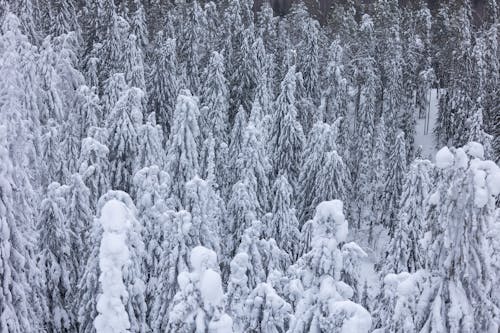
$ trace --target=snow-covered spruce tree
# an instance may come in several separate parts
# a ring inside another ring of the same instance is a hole
[[[358,89],[356,99],[356,117],[354,127],[356,133],[363,133],[363,135],[357,136],[352,145],[351,150],[353,173],[353,189],[355,206],[354,211],[354,219],[358,230],[362,225],[370,224],[371,214],[370,171],[372,170],[372,156],[374,121],[374,117],[376,113],[376,94],[378,85],[375,64],[375,60],[373,57],[374,49],[373,22],[369,15],[364,14],[360,26],[360,36],[362,47],[355,63],[359,70],[355,78]]]
[[[254,99],[254,96],[256,84],[255,70],[252,62],[254,50],[252,46],[254,42],[254,28],[252,24],[250,26],[242,31],[242,40],[235,58],[233,61],[233,71],[227,73],[232,73],[230,80],[231,93],[230,94],[231,98],[230,102],[231,110],[230,119],[232,119],[240,104],[247,111],[251,110],[251,105]]]
[[[252,222],[257,219],[257,212],[259,205],[255,196],[255,194],[245,182],[239,182],[232,186],[232,191],[227,206],[227,219],[228,227],[224,229],[223,238],[227,238],[227,242],[224,242],[225,246],[223,250],[225,258],[232,258],[240,243],[244,230],[251,225]],[[224,269],[228,269],[227,264],[223,268],[224,275],[227,273]]]
[[[427,309],[425,305],[433,294],[433,289],[431,288],[431,276],[427,270],[419,270],[413,273],[403,272],[397,274],[391,273],[386,275],[383,280],[383,289],[381,292],[380,303],[376,305],[376,309],[374,315],[376,329],[372,332],[376,333],[387,332],[409,333],[414,332],[419,332],[422,325],[422,320]]]
[[[151,330],[156,333],[168,331],[167,327],[169,320],[169,310],[173,299],[179,289],[177,281],[177,277],[180,273],[188,270],[189,261],[190,241],[188,233],[191,226],[191,215],[184,210],[176,212],[170,210],[165,212],[158,222],[161,235],[159,236],[162,241],[158,256],[159,261],[155,267],[155,271],[151,273],[153,277],[149,279],[147,289],[154,295],[149,317],[150,321]]]
[[[452,332],[475,331],[487,332],[498,328],[499,308],[491,293],[495,281],[492,269],[491,251],[487,243],[486,233],[490,226],[495,213],[495,200],[500,192],[500,169],[494,162],[483,160],[484,154],[483,146],[473,142],[461,148],[455,149],[442,148],[436,155],[436,167],[450,177],[442,177],[436,193],[432,195],[430,202],[434,214],[429,214],[428,226],[439,225],[442,231],[434,233],[428,251],[432,254],[429,258],[429,267],[433,276],[433,295],[425,305],[427,309],[420,332]]]
[[[136,167],[137,169],[153,165],[156,165],[163,168],[166,153],[162,144],[164,135],[160,126],[156,124],[156,115],[152,113],[148,115],[145,123],[140,127],[138,132],[140,149]]]
[[[339,245],[346,240],[348,231],[343,212],[343,203],[337,200],[319,203],[312,224],[312,239],[310,251],[303,255],[291,269],[295,290],[303,290],[296,296],[298,300],[295,310],[295,314],[288,332],[305,332],[309,331],[324,332],[369,332],[372,322],[370,314],[361,306],[349,300],[353,295],[352,288],[340,280],[343,266],[343,258]]]
[[[31,257],[31,236],[25,232],[26,227],[20,224],[28,221],[19,219],[19,208],[15,200],[16,196],[12,188],[17,186],[14,180],[14,166],[10,159],[7,143],[5,122],[0,129],[0,230],[2,230],[0,238],[0,278],[2,285],[0,293],[0,328],[2,332],[13,333],[29,332],[38,330],[38,324],[39,320],[36,316],[32,301],[32,296],[31,265],[35,264]]]
[[[86,85],[82,85],[77,89],[74,105],[74,113],[70,117],[74,120],[69,122],[76,137],[81,140],[89,135],[88,128],[102,125],[103,117],[102,108],[98,97],[95,91],[95,88],[90,88]]]
[[[238,160],[240,154],[242,150],[244,132],[247,125],[247,116],[244,109],[241,105],[234,119],[234,122],[231,131],[230,135],[229,154],[229,162],[230,166],[229,171],[234,171],[229,175],[230,180],[230,184],[236,183],[239,179],[240,175],[236,171],[236,167]],[[231,190],[231,188],[227,188],[228,195]]]
[[[273,187],[274,196],[271,209],[272,217],[269,225],[265,227],[269,230],[266,233],[269,238],[274,238],[280,248],[290,255],[290,258],[295,259],[298,252],[298,245],[300,236],[298,220],[296,216],[296,210],[293,201],[293,189],[287,179],[286,175],[281,175],[276,180]]]
[[[305,95],[306,96],[312,99],[313,103],[317,103],[319,98],[320,88],[319,90],[320,73],[319,75],[321,55],[320,53],[321,47],[320,43],[321,33],[319,27],[319,22],[307,15],[302,22],[297,22],[297,24],[302,30],[300,31],[301,37],[298,48],[298,69],[301,73],[304,81]],[[305,128],[311,128],[306,124],[312,124],[311,120],[307,121],[309,122],[303,123]]]
[[[203,112],[201,116],[202,127],[201,132],[206,140],[211,132],[214,142],[214,152],[215,180],[220,185],[226,182],[225,166],[227,157],[228,135],[229,97],[228,83],[224,75],[225,68],[223,56],[217,52],[213,52],[207,69],[201,103]]]
[[[79,162],[79,172],[82,177],[82,179],[90,191],[91,198],[90,199],[91,207],[95,209],[100,196],[110,189],[109,172],[109,164],[108,157],[109,151],[107,147],[91,137],[87,137],[82,140],[81,151]]]
[[[201,246],[197,246],[191,250],[190,259],[191,272],[181,272],[177,278],[179,289],[172,302],[169,312],[169,321],[166,329],[170,332],[181,332],[192,333],[199,332],[222,333],[232,333],[232,319],[224,311],[225,303],[221,277],[218,272],[217,263],[217,256],[213,251]]]
[[[401,194],[403,190],[404,177],[407,168],[405,144],[404,132],[399,132],[396,137],[394,144],[392,146],[388,161],[387,179],[385,185],[385,194],[383,198],[384,210],[381,222],[389,229],[389,235],[393,236],[397,221],[397,217],[400,205]]]
[[[223,56],[217,52],[213,52],[210,58],[205,77],[201,102],[201,107],[206,107],[207,111],[202,117],[203,128],[202,131],[205,138],[207,137],[207,132],[211,132],[217,144],[223,143],[227,143],[228,127],[229,98],[228,83],[225,77],[225,66]]]
[[[302,225],[313,216],[313,211],[315,207],[312,204],[315,194],[315,185],[322,181],[317,179],[319,173],[324,164],[324,160],[325,154],[333,149],[334,145],[332,138],[332,129],[328,124],[320,122],[316,122],[311,130],[303,152],[303,158],[304,164],[301,169],[299,180],[298,202],[299,206],[299,220]]]
[[[273,123],[272,130],[270,134],[272,149],[273,175],[275,177],[282,173],[287,174],[290,179],[290,183],[295,187],[299,176],[301,161],[302,148],[305,140],[301,124],[296,120],[297,112],[295,99],[296,77],[295,66],[291,66],[281,84],[281,91],[275,103],[276,110],[273,115]]]
[[[426,201],[433,185],[432,177],[433,166],[429,161],[417,159],[410,165],[404,181],[395,228],[394,235],[386,250],[386,257],[383,261],[383,277],[388,273],[393,273],[408,272],[412,273],[424,267],[423,249],[421,243],[427,228],[425,219],[426,211]]]
[[[252,331],[265,333],[282,332],[286,332],[289,326],[292,314],[292,306],[281,297],[280,297],[271,285],[267,283],[259,283],[250,294],[246,300],[245,315],[247,323],[246,331]]]
[[[346,71],[344,67],[344,50],[339,40],[334,40],[328,50],[328,62],[325,75],[325,80],[327,84],[326,89],[323,90],[321,96],[321,110],[323,118],[326,122],[331,124],[340,117],[345,118],[339,134],[339,138],[338,142],[341,147],[345,146],[347,135],[347,121],[346,116],[349,99],[348,90],[348,82],[346,76]]]
[[[157,36],[155,44],[157,45],[154,49],[152,57],[153,64],[150,68],[147,82],[148,83],[148,102],[150,112],[155,112],[157,119],[157,123],[162,127],[165,141],[170,133],[174,114],[175,102],[177,97],[178,87],[177,69],[176,43],[175,39],[169,38],[165,39],[163,33],[159,32]]]
[[[170,133],[168,149],[166,159],[166,170],[169,174],[172,180],[172,187],[171,194],[179,200],[181,204],[185,204],[185,183],[193,178],[199,172],[198,159],[198,150],[197,141],[200,134],[198,123],[199,112],[198,105],[198,99],[190,94],[190,90],[181,90],[177,98],[177,102],[173,120],[173,125]]]
[[[128,38],[127,44],[123,54],[122,53],[123,61],[123,72],[124,72],[126,81],[129,86],[139,88],[145,91],[146,87],[145,79],[144,58],[143,54],[136,36],[132,33]]]
[[[104,81],[104,86],[103,93],[101,98],[103,119],[102,119],[105,123],[110,116],[116,104],[122,95],[128,88],[125,78],[124,73],[116,73],[111,76]]]
[[[126,308],[126,301],[130,296],[126,287],[123,272],[130,259],[130,249],[127,240],[129,231],[132,227],[130,219],[130,213],[125,205],[116,199],[112,199],[105,203],[101,210],[101,216],[98,222],[102,224],[103,233],[99,253],[99,260],[101,293],[98,295],[97,307],[98,314],[94,321],[94,325],[96,333],[115,332],[128,332],[131,326],[129,317]]]
[[[338,198],[346,202],[350,201],[351,195],[350,189],[351,187],[350,176],[347,167],[342,158],[335,150],[323,153],[322,160],[322,165],[318,172],[314,182],[310,205],[310,209],[316,206],[323,201],[327,201],[333,198]]]
[[[130,323],[130,329],[134,332],[147,332],[149,328],[146,321],[147,307],[145,301],[145,293],[146,287],[144,281],[144,277],[145,247],[142,239],[143,227],[136,218],[137,214],[136,208],[131,198],[127,193],[120,191],[109,191],[99,199],[97,211],[101,211],[100,221],[102,224],[102,218],[103,208],[108,202],[112,201],[121,207],[115,217],[111,216],[113,224],[123,224],[127,225],[125,237],[125,243],[128,249],[129,254],[128,259],[123,267],[122,272],[123,281],[125,285],[127,296],[123,301]],[[106,234],[106,228],[103,224],[102,229]],[[124,228],[116,225],[112,228]],[[102,266],[99,274],[103,273]],[[99,304],[96,309],[99,310]],[[98,304],[100,299],[97,299]]]
[[[66,206],[65,200],[62,196],[60,184],[53,182],[48,187],[46,197],[41,203],[40,211],[37,228],[39,234],[38,245],[37,264],[42,274],[42,279],[45,290],[45,301],[47,305],[47,312],[44,319],[44,325],[49,330],[53,332],[68,332],[74,329],[74,317],[72,312],[71,302],[72,280],[76,278],[72,260],[70,256],[71,236],[71,231],[67,223],[64,210]]]
[[[134,10],[131,16],[131,32],[137,37],[137,41],[142,50],[148,45],[148,29],[147,25],[145,9],[142,0],[134,0],[133,4]]]
[[[120,97],[107,119],[107,127],[109,131],[109,156],[110,166],[111,184],[114,189],[121,189],[129,192],[132,184],[132,176],[138,165],[137,161],[139,153],[139,130],[142,122],[144,103],[144,92],[138,88],[128,88]]]
[[[195,243],[191,245],[201,245],[214,251],[218,254],[221,253],[219,233],[223,226],[225,212],[224,203],[209,183],[203,180],[198,177],[194,177],[193,179],[186,183],[186,200],[185,209],[191,213],[191,221],[190,236]]]
[[[269,174],[271,167],[264,146],[262,130],[258,128],[250,121],[243,132],[243,139],[240,153],[236,162],[236,171],[239,179],[246,183],[250,190],[257,201],[257,214],[263,214],[268,210],[270,189],[269,188]]]
[[[89,190],[83,181],[81,175],[77,173],[71,176],[68,186],[67,192],[67,206],[66,211],[67,227],[69,230],[69,257],[72,262],[72,266],[71,270],[73,274],[71,282],[71,293],[74,297],[76,286],[82,274],[85,264],[86,259],[89,254],[89,243],[90,229],[93,222],[93,208],[90,200],[91,195]],[[72,302],[75,302],[76,297],[71,299]]]

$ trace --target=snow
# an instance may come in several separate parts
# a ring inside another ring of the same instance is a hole
[[[330,201],[325,201],[321,203],[317,206],[315,215],[313,221],[315,226],[313,232],[313,237],[317,238],[318,237],[320,238],[326,235],[327,228],[331,227],[329,221],[333,219],[334,225],[334,236],[338,243],[343,242],[346,240],[348,232],[348,224],[343,213],[343,205],[342,201],[338,200],[334,200]]]
[[[217,256],[214,251],[202,246],[198,246],[193,248],[191,252],[190,259],[190,263],[194,273],[200,274],[204,271],[209,268],[213,268],[217,267]]]
[[[480,159],[484,159],[484,148],[480,143],[474,142],[468,142],[464,148],[464,149],[470,156],[475,157]]]
[[[211,269],[207,269],[202,275],[200,281],[200,290],[201,294],[204,304],[218,305],[222,304],[224,297],[224,293],[222,287],[222,282],[220,274]]]
[[[436,166],[441,169],[444,169],[450,167],[454,164],[454,156],[451,151],[446,147],[442,147],[436,154],[436,158],[435,156],[436,162]]]
[[[335,301],[330,303],[330,309],[331,313],[339,314],[339,317],[344,317],[346,318],[343,322],[340,332],[343,333],[366,333],[370,331],[372,325],[372,321],[370,313],[365,309],[361,306],[349,300],[343,301]]]
[[[433,130],[437,121],[439,101],[438,90],[434,89],[429,91],[430,97],[430,101],[427,114],[425,118],[421,119],[417,119],[416,125],[415,140],[415,147],[422,147],[422,157],[426,159],[432,160],[434,158],[436,151],[435,146],[435,142],[433,134]]]
[[[104,231],[102,237],[99,255],[99,265],[101,272],[99,279],[101,286],[102,293],[98,295],[97,310],[99,313],[94,322],[96,333],[118,333],[127,332],[130,327],[130,322],[123,301],[129,297],[124,282],[122,269],[127,264],[130,259],[128,246],[126,242],[128,230],[131,226],[128,209],[123,203],[115,199],[106,202],[102,208],[100,221]]]
[[[229,315],[225,314],[224,314],[217,320],[212,320],[209,324],[209,333],[231,333],[233,332],[232,328],[233,324],[233,321]]]

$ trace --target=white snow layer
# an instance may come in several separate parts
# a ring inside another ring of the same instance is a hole
[[[316,208],[314,219],[313,218],[314,223],[313,238],[321,238],[328,234],[328,229],[331,228],[331,222],[333,219],[334,225],[334,231],[333,229],[334,236],[338,243],[343,242],[346,240],[348,232],[348,224],[343,213],[343,203],[339,200],[334,200],[330,201],[325,201],[319,204]]]
[[[126,243],[127,233],[131,223],[129,218],[130,214],[126,206],[120,201],[114,199],[107,202],[102,208],[100,221],[104,231],[102,237],[99,255],[99,265],[101,272],[99,279],[101,286],[102,293],[98,295],[97,310],[99,313],[94,322],[96,333],[120,333],[127,332],[130,327],[129,319],[124,305],[124,301],[128,296],[123,280],[122,268],[126,265],[129,259],[129,250]]]

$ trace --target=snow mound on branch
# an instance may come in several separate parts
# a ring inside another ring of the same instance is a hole
[[[112,199],[106,203],[103,207],[101,211],[101,216],[100,221],[102,225],[105,232],[126,232],[130,227],[131,223],[130,218],[130,214],[127,207],[121,202],[115,199]]]
[[[233,324],[233,320],[232,319],[229,315],[225,314],[222,314],[218,320],[214,320],[209,323],[209,332],[214,333],[229,333],[233,332],[232,328]]]
[[[480,143],[474,142],[469,142],[464,148],[464,149],[470,156],[482,159],[484,159],[484,148]]]
[[[454,164],[454,156],[451,151],[446,147],[442,147],[436,154],[436,166],[441,169],[444,169],[450,167]]]
[[[314,237],[321,237],[329,234],[329,230],[332,226],[332,222],[334,222],[333,229],[333,235],[338,243],[343,242],[346,240],[348,232],[348,224],[343,213],[343,203],[339,200],[333,200],[331,201],[324,201],[317,206],[313,221],[315,226],[313,233]]]
[[[191,252],[190,259],[190,263],[194,273],[200,274],[207,269],[212,269],[217,267],[217,256],[214,251],[202,246],[198,246],[193,248]]]
[[[97,333],[117,333],[126,332],[130,327],[130,321],[123,302],[129,297],[123,281],[123,267],[127,264],[130,259],[129,250],[127,244],[127,234],[131,226],[130,213],[127,207],[121,202],[114,198],[103,205],[100,220],[104,232],[102,237],[99,255],[99,265],[101,272],[99,279],[101,285],[102,293],[99,295],[96,308],[99,313],[94,322],[94,325]]]
[[[204,304],[208,304],[217,305],[222,304],[224,297],[224,293],[223,293],[221,277],[218,273],[211,269],[207,269],[202,275],[200,279],[200,288],[201,294]]]
[[[342,317],[346,318],[343,322],[340,332],[343,333],[358,333],[369,332],[372,325],[372,321],[370,313],[360,305],[348,300],[342,301],[335,301],[330,303],[330,312],[336,314],[341,318]]]

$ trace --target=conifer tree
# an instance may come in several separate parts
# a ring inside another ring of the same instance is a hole
[[[470,143],[463,148],[454,149],[442,148],[436,155],[436,164],[442,175],[436,191],[431,197],[428,224],[434,229],[432,241],[428,250],[432,254],[429,258],[429,267],[435,278],[432,284],[433,296],[426,301],[425,305],[429,310],[423,319],[422,332],[454,332],[466,330],[477,331],[487,331],[493,327],[497,327],[498,306],[491,297],[491,289],[494,285],[490,255],[490,250],[486,243],[485,231],[489,228],[493,217],[496,197],[500,192],[498,180],[500,173],[498,166],[492,162],[483,160],[484,151],[481,145]]]
[[[293,202],[293,189],[289,183],[285,175],[281,175],[276,180],[273,187],[274,196],[272,206],[272,218],[268,227],[267,236],[276,240],[279,247],[287,253],[288,253],[293,260],[298,252],[298,244],[300,235],[298,230],[299,224],[296,215],[296,211]]]
[[[400,208],[400,200],[403,189],[404,177],[407,168],[406,159],[406,154],[404,136],[404,132],[399,132],[396,137],[396,139],[392,147],[388,162],[389,167],[388,168],[387,180],[385,184],[385,189],[384,191],[385,195],[383,199],[385,209],[382,218],[382,222],[389,230],[389,234],[393,235],[397,222],[397,215]]]
[[[172,193],[183,205],[185,202],[185,193],[184,189],[185,183],[193,178],[199,172],[198,157],[198,140],[200,133],[198,125],[199,110],[198,107],[198,99],[192,96],[189,90],[181,90],[178,97],[174,117],[173,126],[170,133],[168,149],[166,159],[166,170],[172,179]]]
[[[403,272],[408,272],[412,273],[420,269],[424,268],[424,259],[422,256],[423,250],[420,242],[424,237],[424,233],[427,228],[425,220],[426,206],[426,201],[432,186],[431,174],[432,170],[432,166],[430,162],[425,160],[416,159],[410,166],[405,178],[397,218],[397,223],[395,226],[394,236],[387,248],[386,257],[384,260],[384,272],[398,273]]]
[[[68,227],[64,210],[66,203],[62,196],[60,183],[52,183],[48,186],[47,197],[41,202],[40,213],[37,228],[39,232],[39,240],[37,260],[37,264],[42,274],[43,279],[43,283],[46,289],[45,295],[48,313],[46,313],[44,320],[44,325],[54,332],[65,332],[73,330],[73,314],[71,310],[71,298],[72,282],[73,264],[70,256],[71,236],[71,231]]]
[[[176,43],[175,39],[164,39],[164,35],[160,32],[157,37],[155,51],[153,54],[153,65],[150,70],[148,80],[150,84],[148,87],[149,96],[148,100],[150,112],[155,112],[157,118],[157,122],[162,128],[166,140],[171,130],[174,115],[175,101],[177,97],[178,84],[177,71]]]
[[[296,119],[297,115],[297,111],[295,103],[295,81],[296,79],[295,66],[291,66],[289,70],[281,84],[281,92],[275,103],[276,111],[274,115],[271,137],[273,148],[273,172],[275,177],[281,173],[287,174],[290,178],[290,181],[294,187],[298,178],[301,161],[301,154],[304,141],[304,135],[302,131],[302,127]]]
[[[144,95],[143,91],[137,88],[130,88],[121,95],[107,119],[107,126],[109,130],[109,154],[110,166],[111,184],[114,189],[122,189],[128,192],[131,188],[132,176],[136,168],[139,151],[139,130],[142,123],[144,100]]]
[[[295,308],[295,315],[288,332],[299,332],[315,330],[319,332],[326,332],[338,329],[353,332],[368,332],[371,327],[371,316],[363,307],[349,300],[353,295],[352,288],[340,280],[343,262],[341,251],[338,244],[344,242],[347,236],[347,225],[343,213],[342,201],[336,200],[321,203],[316,209],[315,217],[312,222],[312,239],[310,251],[303,255],[291,269],[292,275],[296,283],[301,286],[303,291]]]

